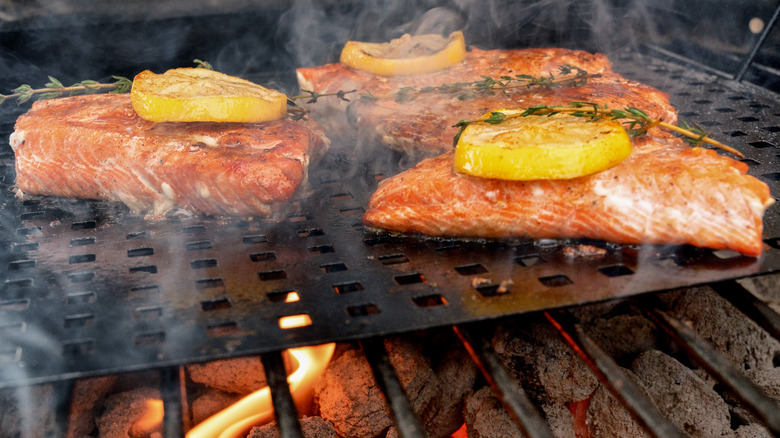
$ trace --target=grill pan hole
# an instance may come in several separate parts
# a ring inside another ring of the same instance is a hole
[[[270,281],[277,280],[286,279],[287,277],[286,271],[282,270],[271,270],[267,271],[259,272],[258,274],[261,281]]]
[[[143,272],[153,274],[157,274],[158,270],[156,265],[146,265],[142,266],[138,266],[129,268],[129,272],[134,273]]]
[[[327,253],[331,253],[335,252],[335,251],[332,245],[331,245],[325,244],[327,245],[321,245],[311,246],[307,248],[311,253],[323,254]]]
[[[79,238],[71,239],[69,246],[72,247],[85,246],[95,244],[97,238],[93,237],[86,237],[84,238]]]
[[[255,262],[259,262],[275,260],[277,259],[277,254],[273,251],[269,251],[265,252],[261,252],[250,254],[250,259]]]
[[[93,280],[95,276],[95,272],[75,272],[77,273],[72,273],[68,275],[70,282],[75,283],[88,282]]]
[[[211,258],[206,259],[202,259],[193,260],[189,263],[193,269],[202,269],[219,266],[217,259]]]
[[[71,230],[77,231],[79,230],[92,229],[96,228],[97,224],[96,221],[85,221],[81,222],[74,222],[71,226]]]
[[[406,263],[410,260],[403,254],[389,254],[391,255],[386,255],[378,257],[378,260],[384,265],[390,265]]]
[[[214,338],[226,336],[238,333],[238,327],[237,323],[233,322],[228,322],[209,326],[206,329],[207,336]]]
[[[219,298],[221,299],[210,300],[201,302],[201,307],[203,311],[207,312],[211,311],[228,309],[232,307],[232,304],[229,299],[225,298]]]
[[[375,315],[380,313],[379,307],[371,303],[366,305],[356,306],[351,306],[346,309],[349,315],[353,317],[359,317],[364,316]]]
[[[12,300],[4,301],[0,302],[0,311],[16,311],[16,312],[25,310],[29,308],[30,304],[30,300],[25,298],[25,299]]]
[[[295,214],[290,216],[288,220],[293,223],[309,221],[313,218],[311,214],[307,213],[303,213],[301,214]]]
[[[67,328],[84,327],[94,325],[95,321],[95,315],[91,313],[85,314],[70,315],[66,316],[64,320],[64,327]]]
[[[745,159],[741,159],[740,161],[746,164],[750,167],[761,164],[759,162],[753,159],[747,158]]]
[[[765,141],[758,141],[756,142],[750,142],[749,144],[754,147],[759,148],[763,148],[774,147],[774,145]]]
[[[778,249],[780,249],[780,237],[777,238],[769,239],[768,238],[765,242],[773,248]]]
[[[456,266],[455,269],[459,274],[463,276],[467,276],[487,273],[488,271],[483,265],[479,264],[471,264],[467,265]]]
[[[529,267],[538,265],[546,263],[546,262],[541,256],[537,255],[530,255],[526,256],[517,257],[515,260],[518,264],[525,267]]]
[[[313,323],[309,315],[305,314],[298,314],[296,315],[291,315],[279,318],[278,322],[280,328],[284,329],[288,329],[309,326]]]
[[[186,249],[189,251],[209,249],[213,248],[212,247],[212,242],[208,240],[206,240],[202,241],[188,242],[186,245]]]
[[[409,285],[413,284],[422,283],[426,281],[425,277],[419,273],[414,273],[410,274],[403,275],[395,276],[394,279],[399,285]]]
[[[0,339],[10,335],[20,334],[26,332],[26,323],[21,322],[19,323],[14,323],[0,326]]]
[[[63,354],[71,355],[76,356],[80,355],[81,356],[90,354],[94,352],[95,344],[94,340],[90,339],[83,340],[76,340],[64,343],[63,346]]]
[[[133,299],[142,298],[146,297],[150,295],[155,295],[159,294],[159,286],[155,285],[150,285],[148,286],[140,286],[132,287],[129,292],[129,298]]]
[[[489,284],[487,285],[480,285],[475,288],[482,296],[486,297],[490,297],[507,294],[509,290],[502,286],[497,284]]]
[[[462,253],[466,250],[460,245],[454,244],[452,245],[447,245],[442,247],[436,248],[436,251],[441,254],[448,255],[446,256]]]
[[[682,117],[687,117],[689,118],[696,117],[700,114],[699,113],[691,111],[686,111],[688,112],[683,112],[679,113],[679,116]]]
[[[357,292],[364,290],[363,286],[358,282],[348,282],[346,283],[335,284],[332,286],[336,293],[340,294]]]
[[[426,308],[440,306],[448,304],[446,299],[442,296],[437,294],[411,298],[417,306]]]
[[[22,354],[21,348],[17,347],[17,348],[10,347],[6,348],[0,349],[0,365],[4,364],[9,363],[19,362],[21,358],[21,352]]]
[[[780,181],[780,172],[775,172],[771,173],[768,173],[760,175],[762,177],[767,180],[772,181]]]
[[[19,253],[33,251],[38,249],[39,247],[39,243],[37,242],[31,242],[33,243],[28,243],[18,244],[14,245],[13,249],[14,253]]]
[[[127,256],[130,257],[137,257],[153,255],[154,253],[154,249],[150,247],[142,247],[144,248],[139,248],[131,249],[127,250]]]
[[[738,137],[747,136],[747,133],[743,132],[744,131],[734,130],[736,131],[731,131],[725,132],[725,134],[731,137]]]
[[[566,276],[567,275],[559,274],[558,275],[548,276],[539,278],[539,281],[544,285],[548,287],[560,287],[568,285],[573,284],[573,281]]]
[[[714,110],[720,113],[731,113],[735,112],[735,110],[731,108],[718,108]]]
[[[260,234],[262,235],[258,235],[244,236],[241,241],[245,244],[255,244],[264,243],[268,242],[267,236]]]
[[[338,201],[342,201],[349,200],[353,199],[353,195],[350,193],[338,193],[330,196],[331,200]]]
[[[33,259],[28,259],[26,260],[21,260],[10,262],[8,264],[8,269],[11,271],[15,271],[34,268],[36,265],[36,261]]]
[[[32,212],[22,213],[20,216],[22,220],[28,220],[36,218],[43,216],[46,213],[42,211],[36,211]]]
[[[127,234],[126,236],[126,240],[131,240],[144,238],[148,238],[151,234],[147,231],[141,231],[137,232],[132,232]]]
[[[224,288],[224,282],[223,278],[219,277],[211,278],[200,279],[196,280],[196,287],[199,289],[217,288],[220,287]]]
[[[298,236],[302,238],[312,237],[324,235],[324,231],[322,229],[318,228],[308,228],[304,229],[299,229],[297,232]]]
[[[761,129],[767,132],[774,133],[780,132],[780,127],[776,126],[769,126],[765,127],[761,127]]]
[[[78,305],[91,304],[97,301],[97,296],[95,292],[80,292],[78,293],[72,293],[67,295],[65,301],[68,306],[74,305]]]
[[[32,278],[25,278],[23,279],[9,280],[4,284],[3,291],[17,291],[23,289],[28,288],[33,286],[34,282]]]
[[[79,255],[69,256],[69,264],[75,264],[95,262],[96,260],[96,254],[83,254]]]
[[[320,265],[320,269],[325,273],[329,273],[346,271],[348,270],[347,266],[343,263],[338,262],[340,263],[333,263]]]
[[[158,320],[162,318],[162,307],[140,307],[133,310],[133,319],[141,321],[151,321]]]
[[[627,267],[621,264],[616,265],[608,266],[598,268],[598,271],[605,275],[609,277],[614,277],[630,275],[634,274],[634,271]]]
[[[269,300],[274,303],[292,302],[296,302],[300,300],[299,294],[293,290],[288,290],[286,291],[277,291],[271,292],[266,294]]]
[[[158,345],[164,342],[166,337],[165,332],[154,332],[150,333],[141,333],[135,335],[133,341],[135,346],[141,346]]]
[[[38,235],[42,234],[42,228],[38,226],[35,226],[31,227],[24,227],[17,229],[17,235],[22,236],[29,236]]]
[[[182,233],[189,235],[201,233],[206,231],[206,227],[202,225],[195,225],[193,226],[189,226],[182,229]]]
[[[738,117],[737,120],[748,123],[749,122],[756,122],[760,120],[752,116],[746,116],[744,117]]]

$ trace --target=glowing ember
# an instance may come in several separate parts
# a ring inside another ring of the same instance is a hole
[[[268,422],[274,417],[269,387],[265,387],[245,397],[234,404],[209,418],[189,431],[185,437],[190,438],[231,438],[244,436],[251,427]],[[319,346],[295,348],[287,351],[298,361],[298,368],[287,378],[293,398],[299,409],[307,404],[312,394],[316,380],[322,373],[332,357],[335,347],[334,343]]]
[[[148,435],[158,429],[162,422],[164,410],[162,401],[157,399],[151,399],[146,401],[146,407],[141,417],[134,422],[129,432],[129,436],[137,436]]]

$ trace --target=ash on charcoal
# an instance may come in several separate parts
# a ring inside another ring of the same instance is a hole
[[[135,430],[137,421],[141,418],[146,411],[146,404],[148,400],[157,400],[161,398],[159,390],[151,388],[138,388],[133,390],[114,394],[106,400],[104,412],[96,419],[100,438],[127,438],[135,435],[150,436],[159,435],[159,430]]]
[[[462,425],[462,405],[463,395],[471,391],[476,380],[477,370],[464,351],[458,348],[451,335],[449,340],[435,335],[428,338],[421,336],[385,339],[385,345],[388,355],[414,411],[420,418],[430,438],[449,436]],[[342,350],[339,356],[332,360],[318,384],[315,393],[320,415],[326,420],[332,422],[337,433],[345,438],[385,436],[393,424],[392,418],[366,358],[360,350],[351,348]]]
[[[632,364],[631,369],[641,380],[648,393],[659,409],[668,419],[692,437],[708,438],[732,435],[729,410],[724,400],[691,370],[672,357],[656,350],[641,353]]]
[[[755,384],[769,396],[776,400],[780,400],[780,368],[762,370],[746,370],[745,376]],[[727,391],[723,393],[724,400],[728,403],[732,419],[732,425],[737,424],[741,426],[751,426],[746,430],[756,431],[763,429],[768,435],[768,432],[758,419],[749,411],[740,405],[739,401]]]
[[[634,419],[621,402],[617,400],[605,386],[600,385],[594,393],[589,404],[586,416],[586,423],[591,438],[612,438],[633,437],[637,438],[650,437],[647,433]],[[624,369],[629,378],[644,391],[644,386],[636,375],[628,369]]]
[[[103,406],[103,402],[108,394],[114,387],[118,379],[116,375],[105,376],[87,379],[83,379],[75,381],[70,409],[67,434],[67,438],[79,438],[90,435],[96,430],[95,416]]]
[[[241,394],[248,394],[267,386],[266,378],[260,357],[240,357],[199,364],[188,365],[187,370],[192,381],[226,392]]]
[[[550,324],[541,320],[526,320],[524,324],[503,324],[496,332],[493,339],[493,347],[502,359],[506,367],[528,393],[538,404],[561,405],[580,401],[588,398],[598,385],[598,381],[587,366],[565,342]]]
[[[780,356],[780,343],[771,337],[755,323],[708,287],[698,287],[663,294],[659,296],[671,308],[674,315],[688,324],[732,362],[746,370],[755,369],[769,369],[774,367],[776,358]]]
[[[551,431],[556,438],[576,438],[574,419],[571,412],[566,405],[559,403],[544,403],[541,407]]]
[[[780,288],[777,287],[780,282],[780,274],[771,274],[754,277],[750,277],[738,280],[736,281],[750,292],[767,304],[776,312],[780,312]]]
[[[655,325],[641,315],[624,315],[615,315],[610,318],[596,318],[588,326],[588,333],[592,339],[598,343],[602,349],[619,363],[629,364],[641,352],[659,348],[659,334]]]
[[[735,430],[735,438],[772,438],[772,435],[762,426],[755,424],[751,425],[747,425],[741,426]]]
[[[491,438],[496,437],[519,438],[524,436],[510,418],[499,399],[494,395],[490,387],[485,386],[465,398],[464,417],[469,438]]]
[[[334,429],[333,424],[319,417],[305,417],[300,420],[302,432],[304,438],[341,438]],[[270,423],[263,426],[252,428],[247,438],[276,438],[280,436],[277,423]]]

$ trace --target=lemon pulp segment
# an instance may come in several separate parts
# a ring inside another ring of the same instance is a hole
[[[464,59],[466,54],[464,37],[461,31],[455,31],[447,38],[434,34],[411,36],[407,34],[397,39],[384,43],[375,43],[348,41],[342,50],[340,59],[341,63],[350,67],[377,75],[388,76],[428,73],[444,69],[459,63]]]
[[[473,176],[511,180],[560,179],[570,179],[602,171],[618,164],[631,153],[632,147],[630,137],[618,121],[605,119],[593,121],[570,115],[560,114],[552,116],[531,116],[510,118],[498,124],[479,122],[468,125],[461,133],[454,156],[454,167],[459,172]]]
[[[140,73],[134,78],[131,94],[133,108],[140,117],[155,122],[234,122],[257,123],[279,119],[285,116],[287,111],[287,98],[284,94],[243,79],[207,69],[197,68],[180,68],[166,71],[162,74],[156,74],[148,70]]]

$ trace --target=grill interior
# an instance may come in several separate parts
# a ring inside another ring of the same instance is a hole
[[[546,241],[484,242],[405,238],[367,233],[359,223],[364,208],[379,180],[400,171],[393,156],[358,166],[332,154],[310,172],[311,195],[295,203],[280,221],[180,217],[152,223],[130,215],[123,206],[101,202],[47,198],[20,200],[14,197],[13,153],[7,143],[0,152],[1,218],[0,227],[0,388],[269,352],[296,346],[356,339],[490,319],[532,311],[780,271],[780,228],[777,203],[765,213],[765,254],[759,259],[688,247],[632,247],[587,241],[608,251],[604,257],[571,259],[561,249],[574,242]],[[668,92],[682,119],[693,120],[712,132],[714,137],[742,151],[752,174],[769,184],[773,194],[780,193],[780,163],[778,157],[780,108],[776,95],[761,88],[739,83],[649,49],[645,54],[627,50],[612,56],[616,72]],[[307,314],[312,324],[292,329],[280,329],[280,318]],[[292,291],[300,300],[286,302]],[[6,135],[14,120],[5,120]]]

